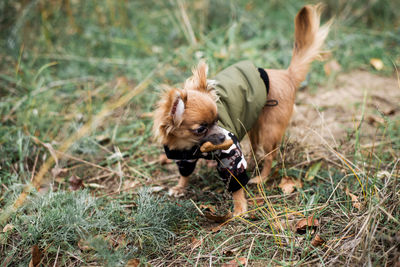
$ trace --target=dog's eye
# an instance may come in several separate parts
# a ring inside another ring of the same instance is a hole
[[[195,133],[201,135],[201,134],[205,134],[208,130],[208,128],[204,126],[201,126],[195,130]]]

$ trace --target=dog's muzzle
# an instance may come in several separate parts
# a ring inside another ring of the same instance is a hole
[[[208,141],[215,145],[218,145],[224,142],[226,138],[222,128],[216,125],[213,125],[209,130],[207,134],[201,141],[202,144]]]

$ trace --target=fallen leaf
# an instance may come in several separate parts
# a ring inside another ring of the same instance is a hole
[[[313,217],[315,216],[313,215],[312,215],[307,218],[302,219],[299,221],[297,223],[295,227],[297,233],[302,234],[304,234],[305,233],[307,228],[315,228],[319,226],[319,223],[317,219]]]
[[[125,267],[135,267],[139,266],[140,262],[140,260],[135,258],[136,259],[131,259],[126,263]]]
[[[215,213],[216,211],[216,210],[215,206],[211,205],[208,205],[203,204],[199,205],[199,207],[200,209],[209,210],[210,212]]]
[[[42,195],[46,194],[50,189],[50,185],[48,184],[42,184],[38,190],[38,193]]]
[[[105,145],[111,141],[110,137],[106,135],[99,135],[95,137],[95,138],[98,144],[99,143],[101,145]]]
[[[123,184],[123,189],[124,191],[131,190],[132,190],[140,184],[140,182],[135,180],[125,180]]]
[[[34,267],[39,266],[40,261],[41,263],[41,258],[42,254],[37,245],[34,245],[31,250],[32,258],[29,264],[29,267]]]
[[[204,212],[204,216],[208,219],[215,222],[222,223],[232,218],[232,214],[233,213],[229,212],[226,214],[221,216],[210,212],[205,211],[207,212]]]
[[[150,187],[149,190],[151,192],[159,192],[165,189],[164,188],[163,186],[153,186],[155,187]]]
[[[202,244],[203,240],[203,238],[200,239],[200,240],[194,237],[193,236],[192,241],[190,245],[191,249],[193,250],[200,246]]]
[[[383,114],[387,116],[395,115],[396,113],[396,108],[390,107],[387,108],[383,110],[382,111]]]
[[[87,251],[93,249],[93,248],[89,246],[86,240],[80,239],[77,244],[80,250],[83,251]]]
[[[6,225],[5,225],[2,231],[4,232],[2,233],[5,233],[12,230],[14,227],[12,224],[8,224]]]
[[[322,162],[318,162],[316,163],[315,163],[310,167],[306,173],[305,178],[306,181],[312,181],[314,179],[318,172],[321,166]]]
[[[381,59],[376,58],[372,58],[370,59],[370,63],[377,71],[378,69],[378,71],[383,69],[384,65]]]
[[[324,64],[324,70],[326,75],[328,76],[332,74],[332,73],[339,72],[341,70],[341,66],[340,65],[337,61],[333,59]]]
[[[292,227],[291,222],[288,221],[284,219],[280,219],[282,220],[275,220],[271,222],[271,226],[277,231],[281,231],[287,229],[292,229]]]
[[[169,160],[165,154],[161,154],[159,157],[160,164],[162,165],[169,164],[173,162],[170,158]]]
[[[52,168],[51,171],[52,174],[54,178],[57,178],[60,174],[65,173],[69,170],[65,168],[61,168],[58,166],[56,166]]]
[[[245,265],[247,263],[247,259],[243,257],[239,257],[241,258],[237,258],[232,260],[227,263],[222,264],[221,267],[237,267],[241,265]]]
[[[361,208],[361,204],[358,200],[358,197],[355,195],[351,193],[350,192],[348,188],[346,187],[345,191],[346,195],[350,197],[352,201],[352,206],[357,209],[360,210]]]
[[[262,206],[266,203],[265,202],[264,198],[260,197],[259,198],[255,198],[250,200],[254,206]]]
[[[71,191],[75,191],[80,189],[83,188],[84,188],[83,181],[82,179],[77,176],[74,175],[70,177],[69,182],[69,188]]]
[[[221,229],[224,225],[225,224],[220,224],[216,226],[212,228],[211,227],[211,232],[215,233],[220,231]]]
[[[380,125],[385,123],[385,122],[384,118],[374,115],[369,115],[367,118],[367,122],[371,125]]]
[[[114,247],[118,248],[122,247],[126,247],[127,243],[126,239],[126,235],[125,234],[121,234],[119,235],[115,238],[110,238],[112,242]]]
[[[103,185],[102,185],[94,183],[90,183],[86,184],[86,185],[91,188],[97,188],[95,189],[102,188],[107,188]]]
[[[279,187],[283,192],[285,194],[289,194],[291,193],[295,190],[295,186],[297,188],[302,188],[302,184],[300,180],[296,180],[290,177],[282,177]]]
[[[313,239],[311,242],[311,245],[315,247],[322,245],[325,241],[326,240],[324,240],[317,234]]]
[[[381,179],[388,178],[392,177],[391,176],[391,174],[387,171],[380,171],[377,173],[377,177]]]

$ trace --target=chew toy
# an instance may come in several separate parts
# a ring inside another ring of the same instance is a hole
[[[218,145],[215,145],[213,144],[209,141],[205,142],[200,148],[200,151],[204,153],[204,152],[208,152],[218,150],[225,150],[229,148],[233,143],[232,139],[227,139],[222,143]]]

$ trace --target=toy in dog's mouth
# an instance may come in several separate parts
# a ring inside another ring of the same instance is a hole
[[[204,153],[204,152],[208,152],[218,150],[226,150],[233,145],[233,140],[231,139],[225,139],[222,143],[216,144],[212,143],[211,141],[207,141],[200,147],[200,151]]]

